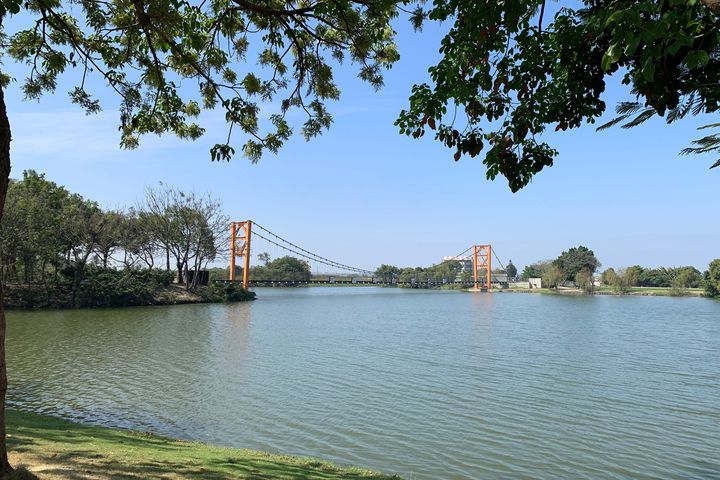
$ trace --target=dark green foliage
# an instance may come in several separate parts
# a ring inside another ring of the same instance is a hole
[[[683,294],[685,289],[692,288],[698,288],[706,285],[706,281],[700,271],[691,266],[677,267],[644,268],[637,265],[617,271],[611,268],[603,272],[602,279],[603,283],[623,292],[637,286],[643,287],[670,288],[677,294]]]
[[[703,285],[703,281],[702,274],[695,268],[691,266],[679,267],[670,267],[672,268],[663,267],[651,269],[644,269],[637,267],[633,267],[638,273],[638,280],[636,284],[645,287],[658,287],[697,288]]]
[[[167,272],[161,272],[158,276],[154,271],[148,270],[143,271],[117,270],[109,268],[91,267],[85,271],[83,280],[77,293],[75,307],[102,307],[153,304],[154,295],[160,286],[167,283]]]
[[[718,112],[720,103],[720,18],[702,1],[670,0],[621,0],[610,2],[587,0],[558,6],[544,0],[493,1],[436,0],[421,17],[450,23],[450,29],[440,45],[441,60],[429,69],[431,82],[413,86],[409,108],[401,112],[397,121],[401,133],[417,138],[429,133],[453,151],[456,162],[463,155],[475,157],[483,153],[488,179],[505,176],[513,192],[523,188],[543,167],[552,166],[557,151],[542,140],[547,129],[564,130],[595,122],[607,109],[602,97],[608,77],[618,74],[640,100],[620,105],[621,121],[627,120],[626,127],[634,126],[655,115],[664,116],[669,123],[691,114]],[[696,143],[699,151],[716,150],[720,144],[717,136],[709,136]]]
[[[209,301],[214,302],[233,302],[238,301],[253,300],[256,296],[255,292],[247,291],[240,286],[234,283],[217,281],[219,282],[211,282],[204,294],[205,298]]]
[[[720,295],[720,259],[715,259],[710,263],[708,271],[706,273],[706,277],[704,280],[705,294],[710,297],[716,297]]]
[[[430,281],[437,282],[441,282],[444,280],[451,282],[457,280],[459,276],[463,277],[460,272],[462,268],[460,262],[449,260],[425,268],[421,267],[417,267],[413,268],[409,267],[400,269],[397,277],[400,282],[407,282],[426,283]],[[466,276],[461,280],[469,281],[472,276]]]
[[[378,277],[386,281],[390,281],[394,278],[398,277],[401,271],[401,269],[397,267],[389,265],[383,264],[375,270],[375,275]]]
[[[542,278],[548,270],[552,263],[549,261],[542,261],[544,262],[539,262],[526,266],[523,270],[521,275],[521,279],[526,280],[530,278]]]
[[[563,272],[565,280],[575,280],[577,275],[583,271],[587,271],[591,276],[595,272],[600,265],[600,263],[594,255],[593,251],[583,246],[574,247],[562,253],[553,263],[556,266]]]
[[[701,272],[692,266],[687,266],[685,267],[680,267],[672,269],[672,286],[678,288],[700,288],[704,283]]]
[[[306,281],[311,279],[311,272],[309,264],[305,261],[291,256],[285,256],[268,262],[266,265],[262,266],[251,267],[251,280],[295,281]]]
[[[170,285],[185,268],[192,277],[214,259],[227,232],[227,219],[220,211],[220,204],[207,197],[184,193],[169,187],[154,191],[157,211],[131,209],[126,212],[104,211],[94,202],[72,193],[30,169],[23,173],[23,179],[11,183],[7,197],[8,208],[0,225],[0,280],[9,285],[7,305],[21,308],[114,306],[152,304],[159,290]],[[165,260],[166,247],[175,263],[165,270],[154,268],[157,259]],[[197,282],[188,282],[186,289],[198,288]]]
[[[209,274],[209,280],[211,283],[216,280],[229,280],[229,268],[208,268]]]
[[[506,272],[507,274],[509,279],[513,279],[517,277],[518,272],[516,267],[515,266],[512,262],[512,260],[510,260],[506,268]]]
[[[60,308],[73,306],[72,299],[72,289],[69,285],[15,284],[4,286],[4,295],[3,300],[5,308],[35,309],[36,308]]]

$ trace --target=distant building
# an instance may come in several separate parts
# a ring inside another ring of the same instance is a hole
[[[460,273],[468,272],[472,272],[473,264],[472,258],[469,256],[445,256],[442,260],[443,262],[452,261],[456,261],[460,264],[461,268]]]
[[[509,279],[507,274],[505,273],[491,273],[491,283],[495,284],[499,284],[505,287],[509,285]]]
[[[528,278],[529,288],[542,288],[542,279],[540,278]]]

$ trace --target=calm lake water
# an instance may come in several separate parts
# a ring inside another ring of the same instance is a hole
[[[258,289],[259,299],[252,303],[48,312],[10,312],[8,329],[9,403],[15,407],[98,424],[133,428],[225,445],[312,456],[402,475],[408,479],[555,478],[720,479],[720,302],[700,298],[576,297],[367,288]]]

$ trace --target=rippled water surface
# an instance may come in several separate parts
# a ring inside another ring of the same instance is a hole
[[[252,303],[49,312],[10,312],[8,332],[10,402],[13,406],[94,423],[148,430],[173,436],[277,452],[316,456],[418,479],[533,478],[675,478],[720,479],[720,302],[696,298],[576,297],[364,288],[258,289],[259,299]]]

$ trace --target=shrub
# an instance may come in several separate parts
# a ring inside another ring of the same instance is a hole
[[[129,270],[117,270],[110,268],[90,267],[85,270],[85,278],[80,285],[75,302],[77,307],[101,307],[152,304],[158,286],[158,277],[150,270],[133,271]],[[159,280],[164,281],[162,276]]]
[[[211,282],[206,291],[205,289],[206,300],[213,302],[229,302],[249,300],[255,299],[256,294],[234,284],[229,282]]]

